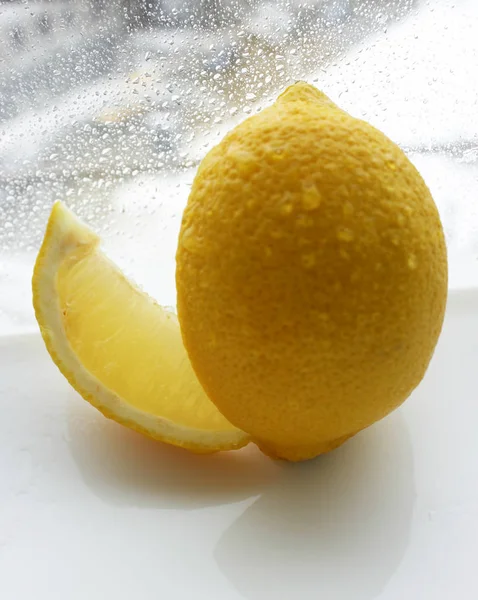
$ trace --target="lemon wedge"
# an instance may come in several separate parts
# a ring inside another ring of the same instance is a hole
[[[156,439],[200,453],[241,448],[249,442],[249,436],[227,421],[208,398],[196,378],[183,345],[176,315],[162,307],[128,280],[122,273],[101,251],[99,237],[75,217],[60,201],[52,209],[43,242],[35,264],[32,283],[34,309],[45,344],[54,362],[76,391],[106,416],[124,425]]]

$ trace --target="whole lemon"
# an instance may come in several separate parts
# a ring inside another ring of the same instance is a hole
[[[204,159],[197,172],[182,222],[177,257],[178,312],[183,339],[193,367],[204,390],[228,420],[251,435],[267,454],[292,460],[307,459],[336,447],[401,404],[423,378],[441,331],[447,296],[447,264],[446,247],[440,218],[428,188],[405,154],[379,130],[339,109],[327,96],[301,81],[288,88],[273,105],[234,128]]]

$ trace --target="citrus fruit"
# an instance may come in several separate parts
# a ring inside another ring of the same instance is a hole
[[[267,454],[293,460],[307,459],[335,447],[399,406],[423,378],[441,331],[447,296],[447,260],[444,236],[436,206],[421,176],[399,147],[369,124],[350,116],[312,86],[300,81],[286,90],[273,105],[238,125],[207,155],[198,169],[183,218],[178,245],[176,276],[179,320],[183,339],[193,367],[208,396],[231,423],[249,433]]]
[[[131,428],[157,439],[201,453],[242,447],[250,438],[228,422],[205,395],[193,372],[181,340],[177,317],[160,306],[126,279],[116,266],[99,250],[99,238],[76,218],[62,203],[56,203],[53,207],[43,243],[35,265],[32,284],[35,313],[47,348],[54,362],[73,387],[87,400],[107,416]]]

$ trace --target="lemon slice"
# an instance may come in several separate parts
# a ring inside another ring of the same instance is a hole
[[[62,203],[58,202],[53,206],[42,246],[36,260],[32,284],[35,313],[46,346],[54,362],[73,387],[88,401],[106,416],[153,438],[200,453],[241,448],[249,442],[249,436],[232,425],[221,415],[202,389],[193,371],[183,345],[176,315],[163,308],[131,283],[122,273],[99,249],[100,237],[82,224]]]

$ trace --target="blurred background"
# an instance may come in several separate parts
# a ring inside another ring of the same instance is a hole
[[[272,102],[280,91],[298,78],[312,82],[353,115],[369,120],[404,148],[431,188],[445,224],[450,256],[450,284],[452,288],[478,286],[478,80],[476,73],[478,42],[478,3],[474,0],[155,0],[20,0],[0,2],[0,335],[34,329],[29,279],[52,202],[61,199],[103,236],[105,251],[135,280],[162,303],[175,305],[174,254],[180,219],[197,164],[211,147],[236,123]]]

